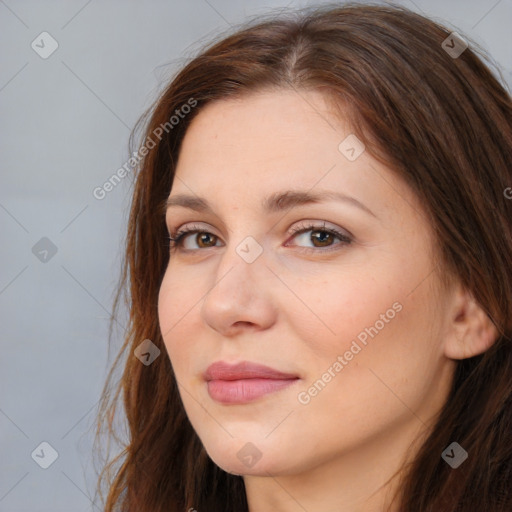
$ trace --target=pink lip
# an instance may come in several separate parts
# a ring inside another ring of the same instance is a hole
[[[219,361],[209,366],[203,376],[207,383],[208,391],[211,398],[222,403],[244,403],[252,401],[266,394],[277,391],[294,383],[299,377],[295,375],[284,373],[269,367],[244,361],[234,365]]]

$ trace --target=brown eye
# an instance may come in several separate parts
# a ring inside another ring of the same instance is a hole
[[[212,239],[216,240],[217,238],[216,236],[210,233],[206,232],[200,232],[196,234],[195,240],[199,247],[209,247],[212,245],[208,245],[208,243]],[[207,244],[204,246],[201,244]],[[214,243],[213,247],[215,245],[215,241]]]
[[[315,248],[321,249],[325,247],[325,251],[338,249],[343,246],[349,245],[352,241],[351,237],[334,228],[327,228],[325,224],[321,225],[313,224],[304,224],[292,229],[293,239],[299,240],[300,244],[294,243],[298,247],[304,251],[323,252],[321,251],[315,251]],[[340,242],[335,244],[336,239]]]
[[[324,247],[330,245],[335,237],[334,236],[331,232],[323,230],[312,230],[311,232],[312,234],[311,239],[315,245],[316,243],[317,242],[321,245],[316,245],[316,246],[320,247]],[[316,236],[316,235],[320,235],[321,236]]]
[[[182,249],[185,251],[190,251],[197,250],[197,248],[201,249],[213,247],[217,245],[218,237],[211,233],[202,229],[192,227],[190,228],[186,228],[177,232],[174,236],[169,237],[172,250],[178,249]],[[198,247],[185,247],[184,245],[190,237]],[[193,234],[197,235],[193,238],[189,236]]]

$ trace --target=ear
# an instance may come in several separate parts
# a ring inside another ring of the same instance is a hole
[[[486,313],[469,292],[458,283],[454,292],[450,310],[450,315],[448,319],[449,324],[447,333],[445,337],[444,350],[446,357],[459,360],[473,357],[482,353],[489,349],[494,343],[498,337],[498,332],[494,324]]]

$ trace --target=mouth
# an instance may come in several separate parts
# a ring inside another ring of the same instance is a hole
[[[220,361],[209,366],[203,376],[207,384],[208,392],[212,399],[222,404],[240,404],[250,402],[270,393],[276,392],[287,387],[301,379],[296,375],[282,372],[266,366],[246,361],[233,365]]]

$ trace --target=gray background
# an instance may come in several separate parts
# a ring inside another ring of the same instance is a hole
[[[0,72],[1,160],[0,211],[1,240],[0,307],[0,442],[0,512],[50,511],[83,512],[101,509],[92,503],[96,480],[91,456],[95,415],[106,373],[121,342],[120,330],[114,336],[112,353],[108,353],[108,322],[120,264],[121,248],[129,206],[131,181],[129,176],[101,201],[91,191],[105,182],[129,158],[127,142],[131,129],[142,112],[148,107],[169,76],[206,40],[251,16],[278,7],[301,7],[322,2],[225,0],[157,1],[0,1],[0,46],[2,50]],[[501,68],[506,81],[512,85],[512,0],[435,1],[403,0],[401,4],[463,31],[488,51]],[[48,469],[42,469],[30,456],[42,441],[48,442],[60,455]],[[45,30],[58,42],[58,50],[43,60],[30,45]],[[45,236],[58,250],[53,256],[44,241],[33,248]]]

